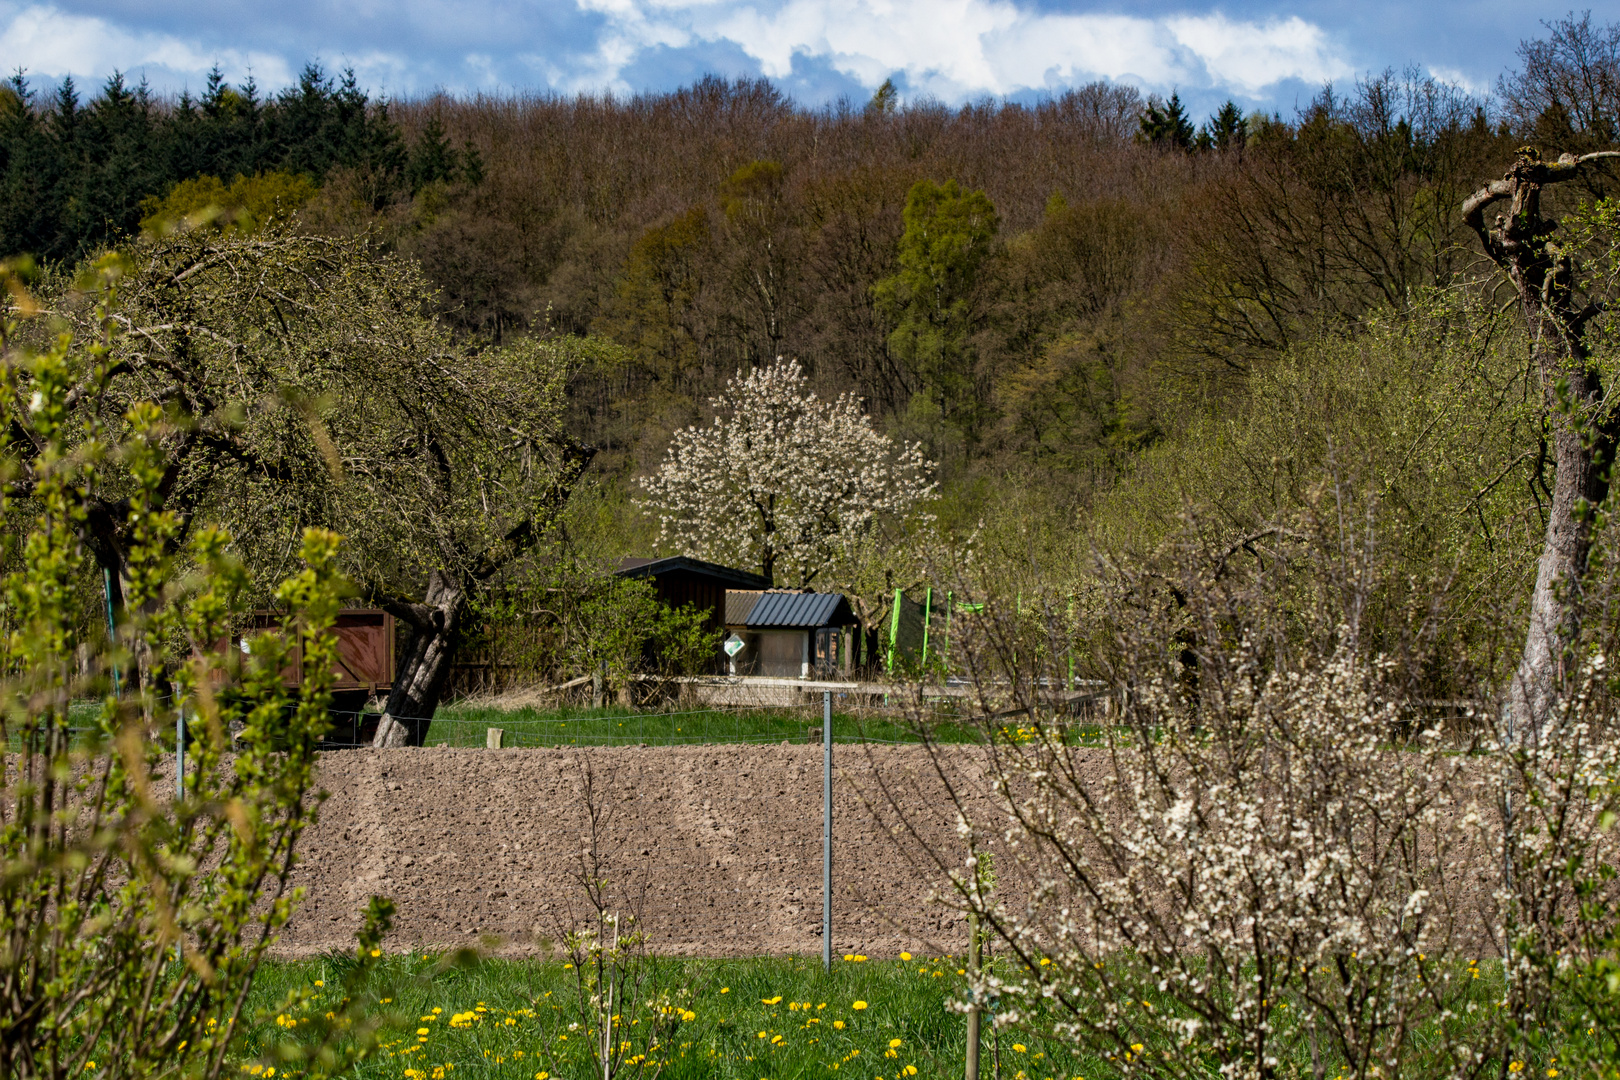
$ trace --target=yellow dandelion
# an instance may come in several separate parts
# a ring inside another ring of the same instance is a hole
[[[903,1044],[903,1040],[899,1038],[892,1038],[889,1043],[889,1047],[893,1049],[901,1047]]]
[[[910,961],[912,958],[912,954],[907,951],[902,951],[899,958],[903,961]]]
[[[730,987],[722,987],[720,991],[721,994],[725,994],[730,992]]]
[[[853,1002],[852,1007],[856,1011],[864,1011],[869,1005],[863,1000],[857,1000]]]
[[[846,1027],[844,1021],[840,1020],[835,1020],[833,1023],[833,1027],[837,1030],[842,1030]]]
[[[1018,1053],[1025,1053],[1027,1049],[1024,1044],[1018,1043],[1014,1043],[1012,1049]]]

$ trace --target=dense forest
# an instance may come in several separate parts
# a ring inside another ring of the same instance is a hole
[[[1462,215],[1463,200],[1531,146],[1547,159],[1614,146],[1620,134],[1620,29],[1572,15],[1520,47],[1520,63],[1484,98],[1411,69],[1326,87],[1294,115],[1245,114],[1231,102],[1206,120],[1126,86],[1094,83],[1036,103],[900,101],[888,85],[870,100],[806,108],[763,80],[707,78],[679,91],[630,97],[527,94],[373,100],[353,79],[308,67],[296,86],[271,94],[213,76],[200,96],[164,97],[115,75],[88,99],[72,81],[37,91],[19,74],[0,93],[0,252],[29,255],[56,273],[213,206],[212,228],[254,230],[278,219],[307,234],[369,238],[422,269],[451,338],[468,350],[577,334],[605,343],[569,374],[571,433],[597,451],[571,510],[574,533],[602,559],[649,549],[656,531],[635,506],[635,479],[655,467],[673,430],[710,415],[710,399],[737,373],[786,355],[828,396],[853,389],[882,431],[920,443],[939,468],[938,521],[987,543],[1032,544],[1031,531],[1155,532],[1189,496],[1215,498],[1233,528],[1290,500],[1341,434],[1323,427],[1324,414],[1377,444],[1435,400],[1475,393],[1485,413],[1445,428],[1480,459],[1411,512],[1504,467],[1517,504],[1502,520],[1536,514],[1546,482],[1522,370],[1488,300],[1497,283]],[[1592,202],[1615,188],[1617,171],[1605,165],[1546,195],[1552,211]],[[1463,531],[1497,553],[1500,525],[1477,508],[1419,530]],[[1524,548],[1506,560],[1522,572],[1538,529],[1525,517]]]

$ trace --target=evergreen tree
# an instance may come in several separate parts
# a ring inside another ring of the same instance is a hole
[[[350,70],[336,83],[313,63],[304,69],[297,85],[265,102],[252,78],[234,88],[215,67],[198,98],[183,93],[171,109],[160,109],[144,83],[133,88],[116,72],[89,103],[82,102],[75,81],[68,77],[42,103],[20,71],[0,87],[0,257],[25,253],[51,262],[72,262],[139,231],[142,217],[183,183],[208,178],[221,185],[274,172],[303,177],[318,186],[337,168],[352,171],[362,194],[378,209],[394,197],[405,181],[407,155],[385,103],[371,103]],[[420,165],[436,178],[482,181],[483,164],[473,151],[450,151],[441,131],[436,135],[437,157]]]
[[[1139,122],[1138,138],[1142,141],[1158,147],[1187,150],[1193,147],[1194,128],[1177,93],[1173,92],[1168,102],[1161,103],[1157,98],[1150,98],[1145,111]]]
[[[1200,130],[1198,137],[1198,147],[1202,150],[1215,150],[1242,149],[1247,142],[1248,132],[1248,121],[1234,102],[1228,99]]]
[[[24,73],[20,70],[0,88],[0,254],[27,253],[44,254],[54,245],[61,209],[59,181],[62,159],[49,133],[35,92],[29,87]]]
[[[411,151],[404,175],[413,194],[434,183],[446,183],[454,181],[461,172],[460,154],[451,146],[439,118],[435,116],[429,120]]]

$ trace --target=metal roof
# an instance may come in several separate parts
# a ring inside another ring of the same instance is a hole
[[[781,628],[807,628],[847,624],[855,621],[845,598],[838,594],[766,592],[761,594],[743,622],[748,629]]]
[[[684,556],[673,556],[657,559],[629,558],[621,559],[615,574],[629,578],[657,578],[669,573],[681,571],[713,579],[729,588],[762,589],[769,587],[769,582],[757,574]]]
[[[725,598],[725,624],[729,626],[746,625],[748,616],[762,594],[762,590],[727,590]]]

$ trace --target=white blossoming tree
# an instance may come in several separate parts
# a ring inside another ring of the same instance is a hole
[[[717,414],[712,424],[676,431],[659,471],[641,481],[661,521],[661,540],[701,558],[754,567],[774,584],[805,588],[832,571],[885,523],[905,520],[934,492],[933,467],[917,444],[898,444],[875,429],[852,393],[827,402],[811,391],[798,362],[779,359],[775,364],[732,379],[723,394],[710,401]]]

